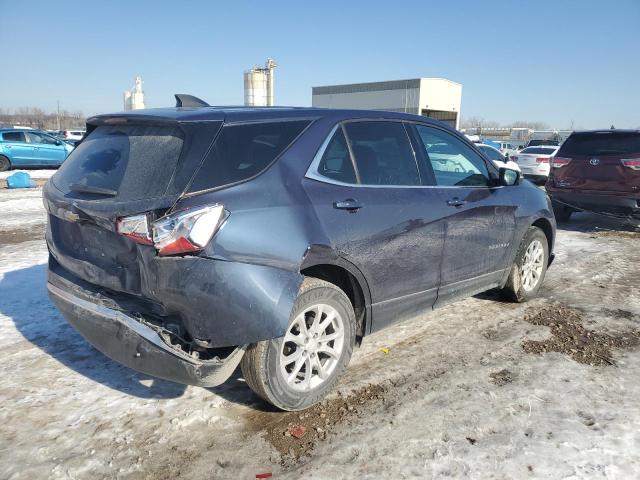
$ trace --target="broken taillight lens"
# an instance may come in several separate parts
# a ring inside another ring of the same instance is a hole
[[[215,205],[179,211],[161,218],[149,225],[148,214],[141,214],[119,218],[117,222],[117,232],[131,239],[140,244],[155,246],[159,255],[172,255],[197,252],[203,249],[211,239],[224,220],[225,216],[225,211],[222,205]]]
[[[131,216],[119,218],[116,225],[117,232],[133,240],[138,243],[148,245],[154,245],[149,231],[149,229],[147,214],[140,214]]]
[[[553,157],[551,161],[551,166],[554,168],[560,168],[568,165],[571,161],[571,159],[562,157]]]
[[[633,159],[621,159],[621,162],[624,166],[633,170],[640,171],[640,158],[635,158]]]
[[[224,219],[225,211],[222,205],[216,205],[180,211],[159,219],[152,223],[153,243],[159,255],[171,255],[201,251],[212,238]]]

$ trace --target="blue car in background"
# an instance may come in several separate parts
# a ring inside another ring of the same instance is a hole
[[[0,171],[4,171],[18,167],[59,167],[75,147],[45,132],[36,130],[7,128],[8,129],[0,129]]]

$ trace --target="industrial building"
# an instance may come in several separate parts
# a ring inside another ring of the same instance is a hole
[[[455,128],[459,128],[462,90],[462,85],[444,78],[418,78],[414,79],[377,82],[324,86],[312,87],[312,103],[313,107],[363,109],[372,109],[417,114],[429,117],[445,122]]]
[[[126,111],[143,109],[145,108],[144,97],[144,93],[142,89],[142,84],[143,82],[141,77],[137,76],[135,79],[135,83],[133,89],[129,91],[124,91],[123,96],[124,110]]]
[[[256,65],[249,70],[244,72],[244,102],[246,106],[274,106],[274,70],[277,65],[271,58],[267,58],[264,68]]]

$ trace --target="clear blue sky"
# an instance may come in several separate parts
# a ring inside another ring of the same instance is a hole
[[[59,99],[62,107],[90,114],[122,110],[122,91],[132,87],[135,74],[143,77],[147,104],[151,107],[173,105],[173,92],[193,93],[213,104],[241,104],[243,100],[243,70],[272,56],[279,65],[276,71],[276,104],[311,105],[311,86],[432,76],[445,77],[463,84],[462,116],[479,116],[504,123],[519,120],[542,120],[557,128],[573,127],[640,127],[640,0],[618,1],[459,1],[455,2],[423,1],[286,1],[228,1],[224,2],[114,1],[90,2],[0,0],[0,44],[4,51],[0,73],[0,107],[36,106],[53,111]]]

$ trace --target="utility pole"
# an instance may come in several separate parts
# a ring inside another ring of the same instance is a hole
[[[59,131],[61,130],[60,121],[60,103],[58,99],[57,104],[57,130]]]

